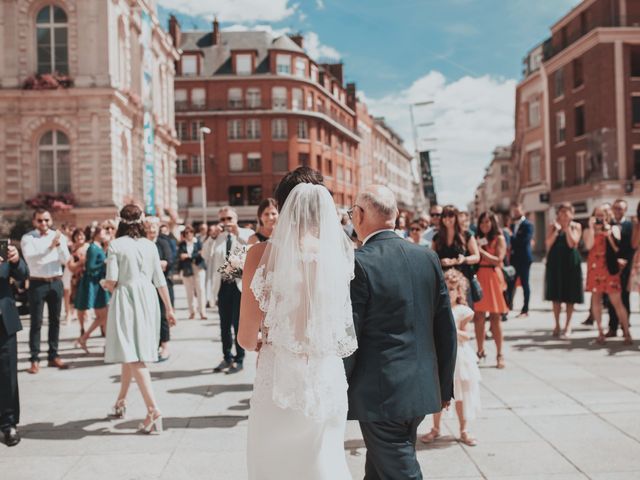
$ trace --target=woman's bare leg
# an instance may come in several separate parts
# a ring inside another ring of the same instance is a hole
[[[558,336],[560,333],[560,322],[561,308],[561,304],[560,302],[556,302],[554,301],[552,305],[554,320],[555,322],[555,326],[553,332],[553,336]]]
[[[598,342],[603,344],[604,340],[604,333],[602,327],[602,294],[598,292],[593,292],[591,299],[591,309],[595,323],[596,323],[599,335],[598,336]]]
[[[617,315],[624,334],[625,338],[630,338],[629,324],[628,313],[622,301],[621,295],[620,291],[615,293],[610,293],[609,296],[610,302],[614,308]]]
[[[572,303],[567,303],[566,306],[566,322],[563,330],[565,335],[570,335],[572,330],[571,327],[571,321],[574,309],[574,304]]]
[[[478,354],[484,354],[485,329],[485,312],[476,312],[474,318],[474,326],[477,346],[477,350]]]

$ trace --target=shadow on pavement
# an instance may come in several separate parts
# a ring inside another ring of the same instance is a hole
[[[136,435],[139,424],[143,419],[131,420],[116,424],[113,428],[120,431],[114,431],[105,427],[90,430],[86,429],[94,424],[107,422],[109,418],[96,418],[84,420],[73,421],[58,425],[49,422],[35,423],[21,426],[20,431],[23,438],[28,439],[51,440],[80,440],[87,437],[98,436],[111,436]],[[240,415],[221,415],[217,416],[183,417],[163,417],[163,425],[165,430],[172,429],[234,428],[241,422],[248,419],[248,416]]]
[[[162,371],[150,371],[152,380],[168,380],[172,379],[185,378],[194,376],[212,374],[212,367],[207,369],[195,370],[184,370]],[[110,380],[114,383],[119,383],[121,379],[121,375],[111,375]]]
[[[565,340],[553,337],[550,330],[536,330],[524,335],[505,335],[505,340],[512,342],[523,342],[521,343],[511,343],[511,350],[525,351],[541,349],[546,350],[570,351],[578,349],[588,351],[605,350],[611,356],[623,353],[640,351],[640,346],[637,340],[633,345],[627,346],[622,344],[623,339],[620,337],[607,339],[607,342],[603,346],[594,342],[597,335],[594,331],[592,336],[580,338],[575,337]],[[574,332],[583,332],[587,329],[574,329]],[[536,332],[544,332],[544,334],[536,334]]]
[[[168,390],[168,393],[182,393],[198,395],[209,398],[227,392],[249,392],[253,390],[253,384],[231,384],[229,385],[207,385]]]

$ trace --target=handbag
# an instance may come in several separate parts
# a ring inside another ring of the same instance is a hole
[[[502,268],[503,274],[507,283],[511,283],[515,280],[516,274],[516,268],[511,265],[504,265]]]
[[[605,255],[607,270],[610,275],[616,275],[620,273],[620,267],[618,262],[619,254],[615,252],[613,248],[608,240],[606,240],[606,250]],[[620,241],[614,237],[611,237],[618,248],[620,245]]]
[[[479,302],[483,297],[483,291],[479,281],[475,273],[470,280],[470,285],[471,295],[473,302]]]

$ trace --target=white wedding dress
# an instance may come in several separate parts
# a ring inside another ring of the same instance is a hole
[[[334,204],[328,191],[318,185],[302,184],[293,189],[281,212],[278,224],[251,283],[251,289],[264,313],[262,339],[250,408],[248,432],[248,474],[250,480],[351,480],[344,448],[344,439],[348,406],[346,377],[342,358],[352,353],[357,348],[349,294],[349,283],[353,273],[353,250],[348,239],[342,232],[336,217]]]

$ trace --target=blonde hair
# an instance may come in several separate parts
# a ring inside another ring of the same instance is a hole
[[[453,268],[451,268],[444,273],[444,277],[448,290],[456,292],[456,298],[451,299],[452,304],[456,304],[467,305],[467,301],[466,299],[468,287],[468,281],[461,272]]]

